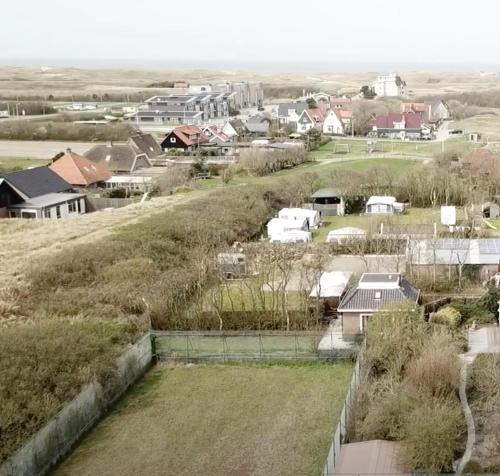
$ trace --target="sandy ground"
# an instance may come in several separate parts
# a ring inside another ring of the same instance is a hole
[[[362,85],[370,84],[378,74],[388,73],[384,71],[359,73],[351,72],[341,72],[317,73],[313,71],[297,72],[287,72],[268,74],[249,71],[168,70],[139,70],[101,69],[57,68],[44,72],[37,68],[4,67],[0,69],[0,94],[14,96],[18,94],[28,95],[75,94],[79,92],[88,93],[120,93],[147,92],[147,85],[160,81],[173,81],[186,80],[194,84],[210,83],[221,81],[255,80],[274,85],[315,86],[331,92],[358,92]],[[500,88],[500,73],[463,72],[398,71],[407,83],[410,94],[418,95],[425,94],[439,94],[466,91],[477,91],[495,88]]]
[[[119,227],[138,222],[142,219],[172,208],[180,204],[187,203],[209,191],[197,191],[186,194],[179,194],[167,197],[158,197],[142,204],[138,203],[127,207],[83,215],[70,220],[32,221],[11,219],[2,221],[0,225],[0,321],[2,312],[8,316],[10,307],[15,305],[16,294],[12,292],[12,288],[22,288],[25,283],[24,274],[30,266],[60,251],[78,244],[89,244],[107,236]]]
[[[2,140],[0,143],[0,157],[24,158],[28,158],[48,160],[58,153],[63,152],[68,148],[77,153],[82,154],[98,143],[86,142],[43,141],[10,141]]]

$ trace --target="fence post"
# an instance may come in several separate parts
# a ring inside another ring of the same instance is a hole
[[[186,334],[186,363],[189,363],[189,336],[190,335]]]
[[[226,360],[227,350],[227,345],[226,336],[224,333],[222,336],[223,358],[223,361],[225,364]]]
[[[262,339],[262,335],[259,331],[259,355],[260,361],[262,358],[263,348]]]

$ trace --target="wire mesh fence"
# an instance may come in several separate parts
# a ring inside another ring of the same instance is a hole
[[[356,396],[356,392],[361,382],[362,360],[363,358],[364,344],[359,353],[348,390],[344,402],[339,420],[334,432],[333,438],[330,447],[323,472],[323,476],[333,476],[337,461],[340,454],[341,446],[345,441],[347,436],[349,426],[351,422],[352,410]]]
[[[341,342],[341,335],[326,336],[324,332],[314,331],[287,332],[277,331],[220,332],[216,331],[198,332],[168,331],[168,332],[153,332],[153,344],[154,354],[158,360],[179,360],[188,362],[201,361],[261,360],[301,360],[344,359],[353,358],[358,350],[353,346],[343,346],[329,345],[327,349],[320,348],[320,342],[327,340],[327,342]]]

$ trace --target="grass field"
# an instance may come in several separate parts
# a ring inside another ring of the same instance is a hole
[[[361,214],[353,215],[330,217],[325,218],[326,225],[318,229],[314,234],[314,241],[319,242],[325,242],[329,231],[339,228],[346,227],[353,227],[363,229],[370,233],[380,233],[380,223],[403,224],[431,224],[435,223],[440,224],[440,209],[416,208],[410,208],[405,214],[388,216],[383,216],[379,215],[373,216],[369,216]]]
[[[497,141],[500,140],[500,109],[488,109],[483,114],[479,114],[453,123],[453,128],[458,129],[462,129],[465,133],[474,132],[478,132],[483,135],[482,140],[493,140]]]
[[[334,427],[339,416],[352,370],[352,364],[313,364],[237,365],[198,365],[156,369],[150,372],[100,425],[86,437],[70,458],[56,472],[56,476],[83,475],[135,476],[139,474],[189,476],[199,475],[236,476],[259,475],[287,476],[292,475],[310,476],[320,475],[326,458]]]

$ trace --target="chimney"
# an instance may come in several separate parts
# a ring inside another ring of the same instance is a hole
[[[68,147],[66,150],[67,155],[68,154],[71,154],[72,151],[71,148]]]
[[[112,147],[113,146],[113,142],[112,141],[108,141],[107,143],[107,147]]]

